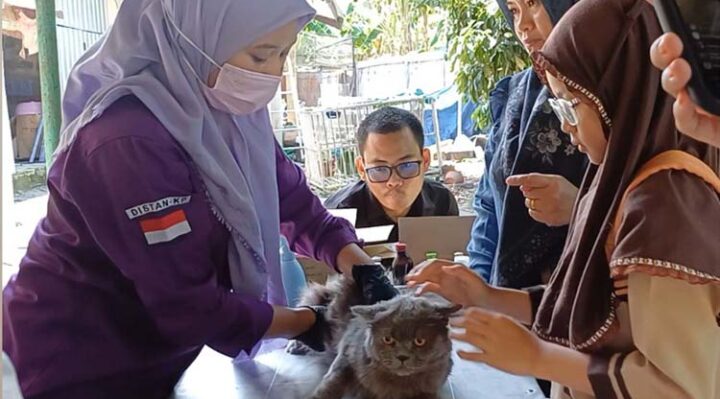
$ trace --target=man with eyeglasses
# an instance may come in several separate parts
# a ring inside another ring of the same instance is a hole
[[[430,151],[424,148],[424,135],[421,123],[416,116],[407,111],[392,107],[384,107],[368,115],[360,125],[356,134],[360,156],[354,161],[361,180],[342,189],[330,197],[325,203],[326,207],[333,209],[350,208],[357,209],[356,228],[386,225],[395,225],[388,242],[394,242],[398,240],[397,220],[402,217],[437,216],[457,216],[459,212],[456,200],[451,192],[441,184],[424,178],[430,163]]]

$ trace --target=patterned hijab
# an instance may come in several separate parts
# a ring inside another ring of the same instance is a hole
[[[583,179],[587,164],[585,157],[571,144],[569,138],[561,132],[560,123],[547,103],[549,93],[532,69],[528,68],[501,82],[491,95],[490,108],[503,108],[493,142],[489,143],[486,151],[493,156],[488,178],[493,181],[496,190],[503,194],[496,201],[502,201],[499,217],[500,231],[491,279],[491,283],[506,287],[519,288],[543,283],[543,276],[549,275],[557,263],[567,232],[567,227],[551,227],[533,220],[528,214],[521,191],[516,188],[508,188],[504,180],[513,174],[536,173],[561,175],[577,187]],[[543,4],[553,23],[557,23],[577,0],[544,0]],[[507,0],[498,0],[499,7],[505,13],[510,29],[514,30],[512,16],[509,11]],[[498,95],[498,91],[502,91],[504,95]]]
[[[626,189],[641,167],[656,155],[669,150],[680,150],[693,154],[717,172],[717,150],[678,133],[673,125],[672,98],[661,89],[660,72],[651,65],[648,54],[652,42],[662,33],[653,8],[644,0],[584,0],[571,10],[553,32],[540,53],[534,54],[535,64],[543,77],[546,71],[565,83],[570,88],[594,103],[602,118],[608,140],[604,163],[591,167],[582,186],[565,249],[540,306],[533,329],[542,338],[584,351],[595,351],[617,328],[615,313],[616,302],[605,245],[610,227]],[[645,199],[642,215],[653,214],[624,222],[615,256],[639,256],[687,266],[688,274],[674,276],[695,282],[720,282],[720,250],[717,245],[717,225],[720,214],[695,219],[692,197],[681,187],[704,187],[692,193],[702,192],[711,201],[717,201],[717,194],[699,180],[682,173],[671,174],[666,191]],[[673,192],[684,200],[679,206],[687,209],[662,210],[661,200]],[[675,234],[678,215],[691,215],[683,222],[693,226],[686,234]],[[673,235],[672,244],[657,238],[659,234]],[[638,208],[639,204],[627,201],[624,210]],[[705,275],[711,277],[703,281],[694,280],[691,275]],[[649,273],[663,275],[658,267]],[[707,246],[708,237],[714,237]],[[604,35],[594,34],[602,30]]]

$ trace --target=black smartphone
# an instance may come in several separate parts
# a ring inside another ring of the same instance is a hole
[[[692,78],[688,87],[691,98],[706,111],[716,115],[720,115],[720,0],[654,0],[654,5],[664,31],[677,33],[685,46],[683,56],[690,63],[692,70]]]

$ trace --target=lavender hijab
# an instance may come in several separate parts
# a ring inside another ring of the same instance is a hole
[[[245,116],[235,116],[210,108],[202,93],[201,84],[190,67],[201,77],[208,77],[213,65],[178,33],[178,29],[208,55],[221,65],[234,54],[285,24],[297,21],[298,30],[313,17],[315,11],[303,0],[129,0],[124,2],[110,31],[81,58],[71,73],[63,101],[63,128],[59,152],[67,150],[83,127],[98,117],[119,98],[133,94],[151,111],[191,157],[204,182],[214,213],[230,229],[229,262],[234,291],[277,304],[285,304],[279,265],[279,203],[277,181],[266,176],[276,176],[275,142],[267,108]]]

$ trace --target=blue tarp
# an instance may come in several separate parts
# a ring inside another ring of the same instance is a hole
[[[440,135],[441,141],[451,139],[455,139],[457,135],[457,125],[458,119],[457,117],[458,105],[456,101],[453,104],[445,108],[438,110],[438,117],[440,129]],[[469,137],[475,134],[475,125],[471,117],[478,105],[471,101],[463,101],[462,108],[462,133]],[[425,146],[430,146],[436,144],[436,139],[434,129],[434,121],[431,109],[426,109],[423,113],[423,123],[425,131]]]

